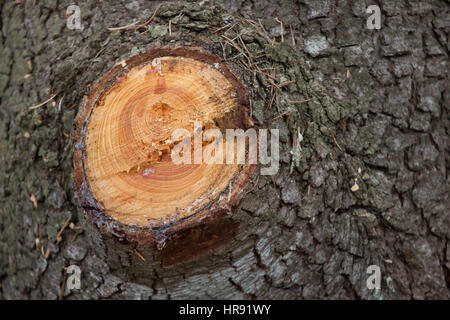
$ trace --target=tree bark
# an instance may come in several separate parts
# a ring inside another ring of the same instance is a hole
[[[426,1],[378,1],[382,17],[381,30],[367,30],[365,1],[304,0],[275,3],[268,1],[232,1],[224,4],[184,2],[165,3],[141,1],[103,2],[79,1],[83,30],[68,29],[66,10],[71,1],[9,1],[1,4],[0,93],[0,297],[6,299],[125,299],[227,298],[232,299],[448,299],[450,295],[450,238],[449,117],[448,57],[449,51],[448,2],[440,0]],[[101,233],[85,217],[74,188],[72,160],[74,144],[71,137],[75,115],[84,98],[90,95],[92,85],[118,63],[138,53],[168,45],[198,46],[221,58],[246,87],[254,118],[260,127],[280,129],[280,168],[276,176],[257,176],[237,208],[224,215],[218,224],[192,235],[205,238],[227,229],[226,241],[201,252],[180,240],[151,247],[121,242],[115,236]],[[68,290],[66,268],[72,264],[81,267],[81,290]],[[372,264],[381,267],[381,290],[367,288],[367,268]],[[159,6],[155,18],[144,28],[129,27],[111,31],[107,28],[147,22]],[[178,248],[187,248],[180,256]]]

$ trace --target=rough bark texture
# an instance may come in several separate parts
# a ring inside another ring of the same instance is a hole
[[[84,31],[66,28],[65,12],[70,1],[38,1],[1,2],[0,67],[0,299],[57,299],[64,277],[64,267],[77,264],[82,270],[82,289],[63,292],[66,299],[110,298],[173,299],[179,298],[374,299],[448,299],[450,284],[450,221],[449,132],[450,90],[448,85],[449,25],[449,2],[441,0],[419,1],[318,0],[282,1],[276,5],[268,1],[233,1],[222,4],[181,2],[162,5],[146,32],[110,31],[106,29],[147,20],[160,3],[141,1],[103,2],[79,1]],[[199,258],[174,264],[184,259],[170,256],[170,246],[161,241],[158,248],[137,248],[100,234],[85,220],[73,187],[72,170],[73,143],[70,138],[74,118],[83,96],[88,95],[94,82],[121,60],[146,49],[170,44],[179,44],[202,47],[224,59],[237,76],[248,86],[254,116],[263,127],[279,128],[281,133],[280,171],[274,177],[260,176],[236,209],[228,214],[233,239],[228,243]],[[275,83],[284,84],[278,92],[260,73],[245,69],[253,63],[244,57],[250,53],[255,57],[264,53],[259,67],[274,68]],[[377,3],[382,9],[382,30],[366,30],[366,6]],[[380,265],[382,278],[381,291],[366,288],[367,266]],[[59,230],[68,218],[83,229],[65,229],[60,243],[56,241]],[[46,100],[56,92],[55,102],[32,110],[27,108]],[[50,251],[47,260],[36,247],[36,237]],[[242,54],[220,35],[229,37],[246,50]],[[259,28],[239,17],[260,21],[263,28]],[[276,17],[283,22],[284,44],[280,35],[281,27]],[[134,249],[146,258],[145,264]],[[290,25],[295,43],[292,47]],[[294,139],[302,132],[303,140]]]

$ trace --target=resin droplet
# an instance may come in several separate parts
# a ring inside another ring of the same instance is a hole
[[[151,175],[155,173],[155,168],[147,168],[143,170],[142,175],[144,178],[148,178]]]

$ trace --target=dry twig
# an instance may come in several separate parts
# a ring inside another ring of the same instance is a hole
[[[43,102],[37,105],[36,105],[29,107],[29,110],[32,110],[40,107],[46,104],[51,101],[55,98],[57,94],[54,94],[54,95],[50,97],[50,98]]]
[[[73,216],[69,216],[69,217],[65,222],[61,229],[58,233],[56,238],[58,243],[61,242],[57,240],[63,239],[61,238],[62,234],[69,224],[72,217]]]
[[[341,152],[343,152],[342,148],[341,147],[338,143],[333,132],[332,133],[332,137],[334,142]]]
[[[64,268],[64,274],[62,283],[60,289],[59,296],[59,300],[63,300],[65,288],[65,284],[67,280],[67,268]]]
[[[140,252],[136,249],[134,249],[134,251],[139,258],[145,262],[146,260]]]
[[[135,27],[135,30],[142,28],[145,28],[155,17],[159,9],[159,5],[155,10],[153,14],[147,21],[142,24]]]
[[[281,43],[285,42],[284,41],[284,28],[283,23],[282,21],[277,18],[279,17],[275,18],[275,19],[279,24],[280,22],[280,27],[281,39]]]
[[[119,27],[112,27],[106,28],[110,31],[115,31],[120,30],[129,29],[133,27],[137,24],[137,21],[134,22],[128,25]]]

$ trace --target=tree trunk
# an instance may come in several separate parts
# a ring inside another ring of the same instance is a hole
[[[448,2],[442,0],[424,1],[377,1],[381,9],[381,29],[367,29],[365,1],[316,0],[284,1],[277,5],[268,1],[232,1],[225,4],[184,2],[165,3],[141,1],[105,2],[78,1],[82,30],[69,28],[74,11],[66,12],[71,1],[21,1],[1,3],[0,87],[1,91],[0,139],[0,297],[7,299],[124,299],[228,298],[233,299],[448,299],[450,295],[450,238],[449,117],[448,55],[449,51]],[[151,246],[119,241],[116,235],[100,232],[86,217],[75,190],[73,175],[74,142],[71,137],[75,117],[81,104],[91,94],[93,85],[117,64],[139,53],[165,46],[199,47],[223,60],[240,82],[246,85],[253,119],[260,127],[280,129],[280,168],[274,176],[257,175],[248,188],[240,204],[203,229],[193,230],[188,239],[196,238],[201,245],[195,248],[181,238]],[[81,289],[68,289],[67,282],[71,265],[81,268]],[[367,284],[371,264],[381,268],[381,289],[372,289]],[[207,246],[218,233],[221,240]]]

